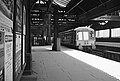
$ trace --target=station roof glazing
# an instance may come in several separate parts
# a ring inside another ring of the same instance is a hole
[[[66,5],[61,7],[61,5],[57,4],[59,8],[58,12],[63,15],[68,18],[67,20],[63,18],[58,19],[60,20],[59,24],[61,25],[62,23],[62,26],[64,26],[63,30],[64,28],[66,31],[66,27],[67,29],[71,28],[76,25],[76,26],[81,25],[85,25],[90,23],[83,23],[86,21],[91,19],[96,18],[100,16],[104,15],[108,13],[118,9],[118,5],[120,5],[120,2],[117,0],[64,0],[65,1],[69,1],[67,2],[66,3]],[[51,1],[53,0],[31,0],[31,5],[34,10],[37,9],[38,9],[44,14],[48,9],[49,11],[49,8],[52,2]],[[54,0],[52,1],[59,2],[64,5],[63,0],[61,1],[62,0]],[[42,17],[44,16],[42,15],[41,15]],[[60,22],[62,21],[63,23]],[[39,3],[41,4],[38,4]],[[74,22],[71,22],[72,21]]]

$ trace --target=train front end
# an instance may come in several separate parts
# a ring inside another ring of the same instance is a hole
[[[83,29],[82,27],[77,29],[76,30],[76,47],[77,45],[78,49],[82,50],[89,49],[95,49],[96,48],[95,43],[95,37],[94,30],[90,28],[85,27],[87,28],[84,27]]]

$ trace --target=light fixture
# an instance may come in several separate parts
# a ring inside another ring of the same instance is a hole
[[[108,21],[102,21],[104,22],[99,22],[100,25],[104,25],[108,23]]]

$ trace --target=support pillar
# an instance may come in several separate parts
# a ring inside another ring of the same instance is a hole
[[[16,63],[16,17],[17,9],[17,5],[16,7],[17,2],[18,1],[14,0],[14,8],[13,21],[13,81],[16,81],[16,71],[15,73],[16,67],[15,69],[16,65],[15,66]]]
[[[31,73],[32,69],[32,60],[31,47],[31,34],[30,21],[30,1],[28,0],[28,3],[26,9],[26,42],[25,40],[26,48],[26,54],[25,58],[26,56],[25,60],[26,58],[25,62],[26,60],[26,65],[24,73],[24,75],[31,75],[32,71]]]
[[[59,26],[58,21],[58,17],[59,17],[58,13],[58,9],[56,8],[54,8],[54,32],[53,45],[52,50],[56,51],[60,51],[61,50],[60,47],[60,39],[58,35]]]
[[[51,22],[50,24],[51,20],[51,14],[47,14],[47,19],[48,17],[47,21],[48,25],[47,26],[47,44],[50,45],[51,45]]]

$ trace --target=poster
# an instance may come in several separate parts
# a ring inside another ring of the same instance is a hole
[[[4,74],[5,78],[5,81],[13,81],[13,38],[12,33],[8,32],[5,32],[5,55],[4,62],[4,66],[5,76]]]
[[[4,49],[4,56],[3,54],[4,58],[4,64],[3,62],[4,71],[4,77],[5,81],[13,81],[13,61],[12,63],[13,60],[13,56],[12,58],[13,54],[13,47],[12,49],[13,45],[13,39],[12,32],[13,24],[12,20],[7,17],[0,11],[0,31],[3,31],[4,33],[4,44],[2,45]]]
[[[16,54],[15,67],[16,77],[17,77],[21,70],[21,34],[17,33],[19,34],[16,34]]]
[[[2,57],[4,57],[3,60],[4,58],[4,63],[2,65],[4,69],[4,77],[4,81],[13,81],[13,37],[12,33],[13,25],[13,20],[12,22],[13,18],[13,8],[14,10],[13,6],[14,0],[0,0],[0,31],[4,32],[2,36],[4,37],[1,37],[5,40],[1,41],[4,43],[0,45],[1,48],[2,46],[2,50],[0,54],[2,54]],[[0,74],[3,73],[3,71],[0,71]]]

